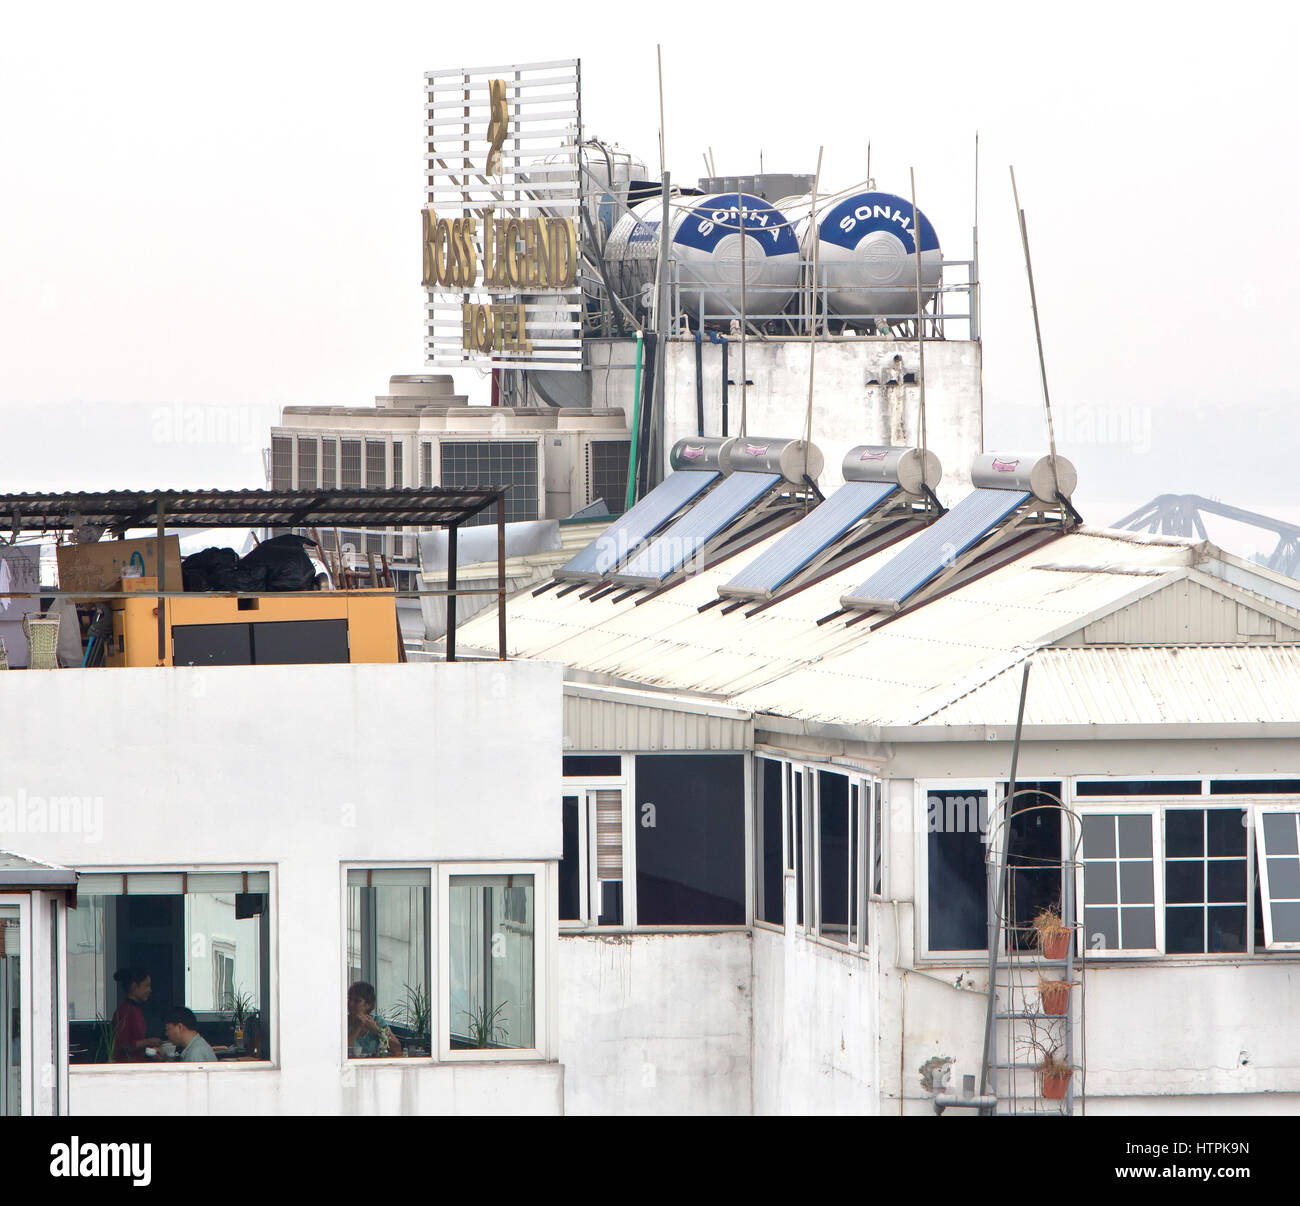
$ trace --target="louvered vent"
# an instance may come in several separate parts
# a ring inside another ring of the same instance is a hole
[[[618,790],[595,791],[596,817],[597,874],[599,880],[621,880],[623,876],[622,849],[622,793]]]

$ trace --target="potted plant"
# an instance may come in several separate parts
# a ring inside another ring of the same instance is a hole
[[[1072,1066],[1061,1056],[1059,1050],[1053,1048],[1043,1053],[1038,1066],[1038,1072],[1042,1079],[1042,1096],[1049,1100],[1063,1100],[1066,1096],[1073,1070]]]
[[[1064,1016],[1067,1012],[1071,982],[1067,980],[1050,979],[1040,976],[1037,987],[1044,1014],[1052,1016]]]
[[[421,984],[412,985],[404,984],[405,994],[404,999],[390,1010],[390,1015],[424,1044],[425,1050],[419,1053],[427,1054],[430,1040],[432,1005],[429,989]]]
[[[222,1009],[232,1018],[234,1025],[234,1047],[242,1046],[245,1036],[245,1022],[255,1005],[252,994],[239,988],[232,988],[227,993]]]
[[[472,1047],[485,1048],[495,1045],[508,1037],[508,1026],[500,1019],[509,1001],[504,1001],[491,1010],[486,1003],[465,1013],[468,1020],[469,1035]]]
[[[1049,906],[1039,910],[1030,923],[1030,937],[1031,945],[1039,949],[1046,959],[1059,960],[1066,958],[1072,936],[1072,928],[1064,922],[1056,906]]]

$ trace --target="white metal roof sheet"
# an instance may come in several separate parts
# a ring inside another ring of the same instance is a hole
[[[717,588],[779,537],[736,555],[637,607],[633,598],[616,603],[614,594],[589,602],[573,592],[561,598],[556,590],[511,600],[507,640],[511,656],[545,658],[620,680],[725,700],[744,710],[826,722],[865,725],[913,724],[1020,660],[1027,650],[1051,643],[1086,622],[1181,575],[1210,548],[1189,540],[1079,529],[872,631],[869,622],[846,628],[843,619],[818,627],[816,620],[838,609],[839,597],[903,547],[902,541],[746,619],[743,611],[696,610],[717,598]],[[462,628],[463,644],[496,648],[495,618],[485,613]]]
[[[1040,725],[1300,723],[1300,647],[1293,646],[1186,646],[1067,648],[1041,650],[1035,654],[1026,694],[1025,725]],[[921,721],[928,725],[1010,725],[1015,724],[1022,676],[1015,665]]]

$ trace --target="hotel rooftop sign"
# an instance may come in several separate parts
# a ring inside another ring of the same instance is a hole
[[[426,364],[446,367],[463,366],[581,369],[581,295],[579,260],[581,108],[579,60],[433,72],[427,74],[427,201],[422,215],[423,285],[427,292]]]

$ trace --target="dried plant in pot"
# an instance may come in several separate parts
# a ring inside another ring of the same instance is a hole
[[[1049,1100],[1063,1100],[1067,1094],[1073,1068],[1054,1048],[1044,1053],[1037,1069],[1042,1080],[1042,1097]]]
[[[1059,911],[1053,905],[1039,910],[1030,923],[1030,940],[1032,945],[1041,951],[1044,957],[1054,960],[1064,959],[1068,951],[1073,929],[1064,922]]]
[[[1040,977],[1037,987],[1044,1014],[1050,1016],[1064,1016],[1068,1010],[1069,994],[1072,985],[1071,981],[1051,979]]]

